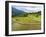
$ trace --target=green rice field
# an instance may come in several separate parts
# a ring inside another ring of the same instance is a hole
[[[31,14],[33,15],[29,15],[26,17],[22,17],[16,16],[12,17],[12,31],[16,31],[29,30],[40,30],[41,28],[41,15],[36,16],[38,15],[34,14]]]

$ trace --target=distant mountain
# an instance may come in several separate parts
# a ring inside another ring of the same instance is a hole
[[[12,7],[12,16],[25,16],[23,15],[27,13],[25,12],[20,10]]]
[[[13,5],[12,7],[25,12],[28,13],[30,13],[35,12],[33,13],[40,11],[41,11],[41,7],[36,6],[38,7],[36,7],[32,6],[34,7],[28,6],[15,6]]]
[[[33,12],[26,12],[22,10],[12,7],[12,16],[28,16],[28,14],[41,14],[41,11]]]

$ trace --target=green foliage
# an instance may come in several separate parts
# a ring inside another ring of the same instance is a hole
[[[28,15],[28,13],[24,14],[24,17],[27,17]]]
[[[33,30],[31,29],[35,30],[40,29],[41,25],[40,27],[41,23],[40,25],[41,20],[41,16],[39,12],[39,14],[37,13],[31,13],[33,14],[30,13],[28,14],[24,14],[21,18],[20,16],[16,16],[12,17],[13,22],[12,20],[13,25],[12,28],[13,31],[24,30]],[[23,24],[18,24],[18,23],[22,23]],[[30,26],[29,24],[30,22]],[[31,24],[32,24],[32,25],[31,26]]]

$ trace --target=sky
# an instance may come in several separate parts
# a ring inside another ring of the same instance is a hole
[[[20,10],[24,11],[25,12],[34,12],[41,11],[41,6],[19,6],[13,5],[12,7],[17,9]]]

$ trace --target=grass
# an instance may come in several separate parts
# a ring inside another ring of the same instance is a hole
[[[12,31],[16,31],[23,30],[37,30],[41,29],[41,22],[40,24],[41,20],[40,21],[41,17],[39,14],[37,17],[35,13],[35,15],[33,14],[31,15],[26,16],[28,17],[15,17],[17,16],[13,17],[12,18]]]

